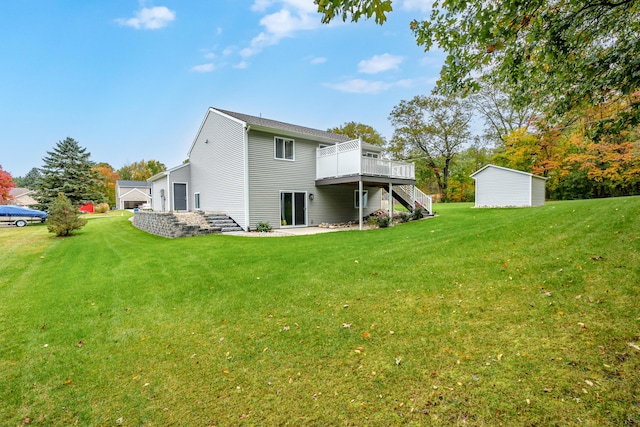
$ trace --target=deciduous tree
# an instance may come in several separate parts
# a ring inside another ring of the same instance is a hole
[[[470,142],[469,123],[471,119],[471,115],[465,102],[456,98],[445,98],[434,96],[417,96],[409,101],[402,101],[394,107],[389,117],[395,129],[389,149],[395,156],[404,159],[422,159],[435,176],[441,193],[447,197],[448,183],[451,163],[456,155],[463,149],[464,144]]]
[[[547,0],[527,2],[508,0],[493,2],[482,0],[451,0],[440,2],[432,1],[432,11],[428,19],[411,21],[410,25],[418,44],[429,50],[436,46],[448,54],[437,85],[441,94],[464,93],[479,88],[479,79],[488,74],[505,83],[507,91],[523,105],[534,104],[550,118],[562,118],[570,111],[632,94],[640,88],[640,3],[636,0],[603,1],[569,0],[560,2]],[[382,24],[391,10],[392,0],[314,0],[323,16],[322,21],[327,23],[337,16],[344,20],[374,17],[377,23]],[[619,127],[635,126],[640,119],[640,101],[634,100],[624,114],[615,118]]]
[[[328,129],[329,132],[335,133],[347,136],[354,139],[361,138],[364,142],[375,145],[382,146],[386,144],[385,138],[377,131],[372,127],[368,125],[351,121],[346,123],[341,126]]]
[[[100,183],[99,190],[105,195],[107,202],[110,206],[115,206],[116,202],[115,201],[116,183],[119,178],[118,173],[113,170],[112,166],[106,163],[98,163],[94,168],[98,174],[98,180]]]
[[[484,138],[495,146],[500,147],[504,145],[505,139],[509,134],[519,130],[526,130],[530,125],[534,119],[534,109],[529,105],[520,105],[516,102],[507,94],[500,89],[498,83],[487,79],[480,91],[471,97],[470,102],[475,110],[481,115],[485,122]]]
[[[16,186],[12,178],[11,174],[3,170],[0,164],[0,204],[6,204],[14,199],[13,198],[10,193],[10,190]]]
[[[139,162],[134,162],[124,166],[117,171],[120,179],[125,180],[144,181],[157,174],[166,170],[166,166],[162,163],[156,160],[145,161],[144,159]]]

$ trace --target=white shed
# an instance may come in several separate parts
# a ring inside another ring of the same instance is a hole
[[[543,206],[545,202],[545,184],[546,178],[525,172],[489,164],[470,175],[475,181],[475,207],[522,207]]]

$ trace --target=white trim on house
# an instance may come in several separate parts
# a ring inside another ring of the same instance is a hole
[[[149,189],[149,193],[144,192],[138,188],[133,188],[125,193],[118,196],[119,208],[120,209],[125,209],[125,202],[130,202],[134,200],[124,200],[126,196],[127,196],[132,193],[136,192],[140,193],[143,197],[144,200],[136,200],[139,201],[143,201],[144,203],[148,203],[150,202],[152,198],[150,193],[151,189],[150,187]]]
[[[187,182],[175,181],[170,183],[173,191],[174,190],[175,192],[175,186],[176,184],[181,185],[185,185],[185,200],[186,206],[185,211],[189,211],[189,183]],[[175,199],[171,199],[173,208],[172,210],[174,211],[176,210],[175,203]],[[173,194],[173,197],[175,197],[175,194]]]
[[[308,227],[308,221],[309,223],[308,214],[309,207],[308,204],[308,191],[284,190],[279,190],[279,200],[281,215],[281,222],[282,220],[282,195],[286,193],[292,194],[292,218],[295,222],[296,215],[295,208],[295,194],[304,194],[304,224],[298,224],[292,225],[288,224],[284,225],[280,224],[280,228],[295,228]]]
[[[187,157],[189,158],[191,157],[191,153],[198,140],[199,135],[202,133],[204,125],[207,121],[209,114],[214,113],[218,114],[228,119],[240,124],[245,127],[247,126],[247,123],[241,120],[224,113],[211,107],[210,107],[205,115],[205,116],[187,153]],[[213,143],[213,141],[206,140],[205,143]]]
[[[244,194],[244,198],[243,202],[244,206],[244,215],[245,227],[246,231],[250,231],[250,208],[249,185],[249,132],[251,127],[244,122],[243,129],[244,127],[243,138],[243,164],[244,170],[243,177],[244,181],[243,186]]]
[[[368,189],[364,189],[362,193],[362,198],[359,197],[359,190],[354,190],[354,208],[358,209],[360,204],[360,199],[362,199],[363,203],[363,208],[367,208],[368,204]]]
[[[291,161],[295,161],[295,139],[291,138],[278,136],[274,136],[274,159],[278,160]],[[283,157],[278,157],[278,142],[282,140],[282,153]],[[287,158],[287,143],[291,142],[291,158]]]
[[[146,198],[150,198],[150,194],[148,193],[142,192],[139,188],[135,188],[123,194],[119,194],[121,195],[118,197],[122,198],[128,195],[133,192],[138,192],[145,196]]]
[[[173,172],[190,165],[190,163],[188,162],[159,173],[147,179],[148,182],[153,182],[160,179],[161,178],[167,176],[167,177]]]

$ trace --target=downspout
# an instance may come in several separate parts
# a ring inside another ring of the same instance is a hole
[[[250,227],[249,196],[249,179],[248,144],[248,136],[250,129],[250,125],[245,125],[244,139],[243,143],[244,171],[244,181],[243,185],[244,199],[244,213],[245,231],[250,231]]]
[[[363,230],[363,193],[362,170],[362,140],[359,136],[358,140],[359,148],[358,162],[359,178],[358,189],[359,187],[359,231]]]
[[[171,172],[167,171],[167,191],[168,207],[168,211],[171,212],[173,211],[173,207],[171,193],[171,187],[170,176]]]

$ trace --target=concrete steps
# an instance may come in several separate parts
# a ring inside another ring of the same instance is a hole
[[[232,232],[243,231],[241,227],[232,219],[228,216],[224,214],[216,213],[202,213],[203,216],[208,224],[210,228],[218,230],[223,233]]]

